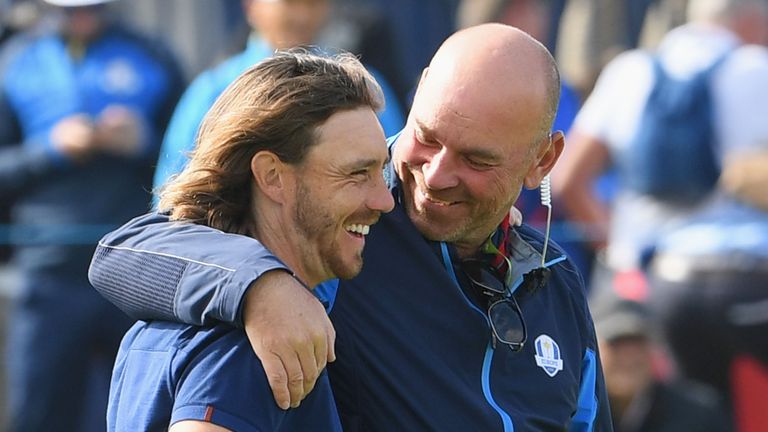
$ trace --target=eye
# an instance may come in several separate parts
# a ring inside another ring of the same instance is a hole
[[[436,142],[430,139],[425,137],[422,133],[418,132],[415,133],[415,138],[418,143],[423,146],[430,147],[436,147],[440,145]]]
[[[352,177],[367,178],[371,172],[367,169],[361,169],[351,172],[350,175]]]
[[[419,142],[424,146],[427,147],[435,148],[433,147],[439,147],[439,145],[438,143],[433,141],[423,140]]]
[[[467,163],[472,167],[479,170],[489,169],[493,167],[494,165],[490,163],[470,158],[467,158]]]

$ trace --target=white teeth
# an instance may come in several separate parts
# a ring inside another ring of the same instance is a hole
[[[363,235],[367,235],[369,233],[370,229],[370,225],[354,224],[345,227],[346,230],[355,233]]]
[[[439,200],[432,197],[428,195],[425,195],[425,198],[431,202],[438,205],[443,206],[447,206],[451,204],[451,202]]]

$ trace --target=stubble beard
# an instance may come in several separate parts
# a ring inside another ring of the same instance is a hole
[[[423,208],[419,209],[415,202],[416,191],[412,189],[406,193],[404,202],[407,215],[420,233],[428,240],[445,242],[450,244],[471,243],[475,240],[482,241],[485,236],[490,234],[502,219],[504,213],[501,209],[510,209],[513,204],[503,205],[491,201],[485,208],[492,208],[485,212],[476,207],[465,216],[454,218],[436,217]],[[489,217],[489,213],[499,213],[503,215],[497,219]],[[414,188],[418,186],[414,181]]]
[[[294,214],[294,223],[301,235],[308,245],[315,242],[318,248],[301,248],[300,252],[303,262],[316,262],[320,261],[325,269],[329,269],[332,273],[331,277],[346,279],[352,278],[358,274],[362,268],[362,254],[358,251],[354,265],[345,264],[340,246],[335,235],[336,221],[327,210],[316,204],[309,189],[303,182],[298,182],[296,197],[296,210]],[[319,257],[313,257],[316,249]]]

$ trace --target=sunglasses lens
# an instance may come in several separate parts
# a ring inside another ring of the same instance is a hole
[[[462,263],[462,269],[470,281],[477,296],[486,302],[488,318],[490,322],[495,340],[510,347],[514,351],[521,350],[526,341],[527,334],[521,311],[516,301],[507,287],[488,267],[488,263],[480,260],[467,260]],[[530,280],[530,275],[524,275],[524,284],[528,285],[540,279]]]
[[[499,341],[510,346],[521,348],[526,339],[526,331],[519,310],[511,300],[505,299],[496,302],[490,305],[488,311],[489,317],[495,334]]]
[[[506,288],[503,283],[488,270],[480,266],[471,265],[464,267],[466,275],[470,279],[472,283],[479,287],[484,291],[486,295],[503,294],[506,292]]]

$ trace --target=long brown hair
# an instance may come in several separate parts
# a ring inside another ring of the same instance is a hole
[[[303,161],[308,151],[317,142],[316,129],[336,112],[364,107],[379,110],[383,104],[383,96],[377,83],[356,58],[348,54],[329,56],[315,54],[303,49],[293,49],[278,53],[245,71],[219,97],[202,122],[196,141],[196,147],[186,168],[160,192],[159,210],[170,212],[172,220],[186,220],[233,233],[247,234],[254,223],[251,207],[253,181],[250,169],[251,158],[258,152],[265,150],[275,153],[282,162],[296,165]]]

